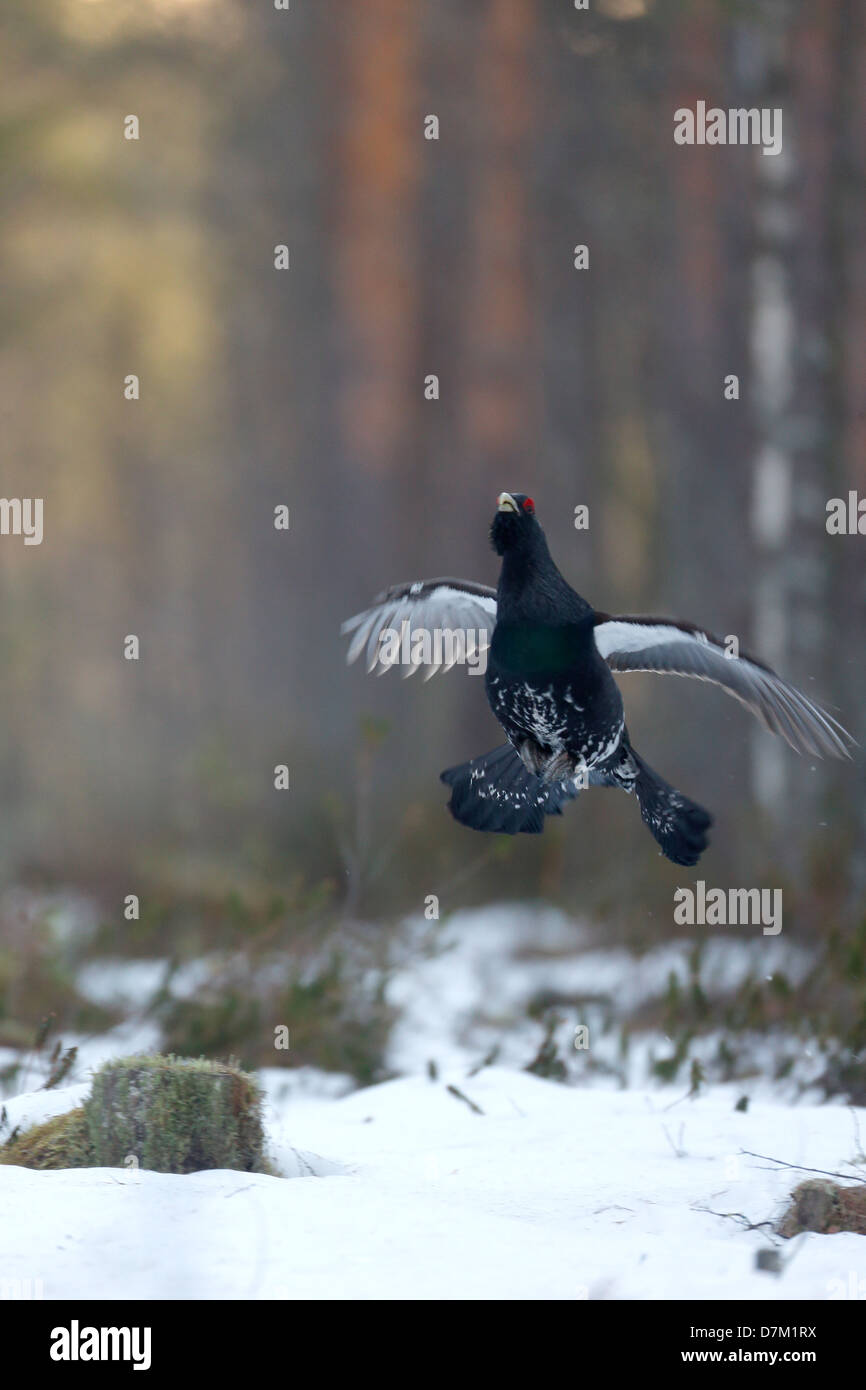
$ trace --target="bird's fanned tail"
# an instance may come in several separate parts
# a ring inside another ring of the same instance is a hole
[[[455,819],[462,824],[480,831],[510,834],[524,833],[535,834],[542,832],[546,815],[560,815],[562,806],[578,794],[577,778],[570,777],[550,784],[529,772],[511,744],[504,744],[490,752],[443,772],[440,779],[453,789],[448,807]]]

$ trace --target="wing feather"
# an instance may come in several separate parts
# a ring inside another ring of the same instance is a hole
[[[396,584],[376,597],[372,606],[343,623],[340,632],[351,637],[347,653],[347,663],[351,664],[364,652],[368,672],[381,675],[396,663],[383,658],[381,635],[389,630],[402,636],[404,622],[408,623],[407,636],[410,655],[416,633],[425,632],[432,638],[436,632],[463,633],[464,652],[471,661],[488,648],[496,618],[496,589],[450,577]],[[404,679],[425,667],[425,681],[442,669],[447,670],[459,659],[460,649],[457,643],[451,643],[450,652],[441,662],[413,659],[405,663],[402,674]]]
[[[692,625],[664,618],[597,615],[595,631],[596,646],[613,671],[645,671],[689,676],[719,685],[753,712],[765,727],[784,738],[795,750],[819,756],[849,757],[853,738],[835,718],[768,667],[746,654],[729,655],[721,639]]]

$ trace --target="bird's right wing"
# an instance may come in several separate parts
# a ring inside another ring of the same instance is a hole
[[[345,635],[352,634],[346,662],[353,663],[366,648],[367,671],[382,674],[393,665],[402,664],[404,678],[423,667],[427,679],[441,669],[447,669],[462,659],[475,663],[488,648],[496,620],[496,589],[462,580],[439,578],[395,585],[377,597],[372,607],[344,622],[340,631]]]

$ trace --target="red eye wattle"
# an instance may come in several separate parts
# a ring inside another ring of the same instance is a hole
[[[533,500],[530,498],[525,498],[523,505],[523,509],[530,513],[534,513],[535,508]]]

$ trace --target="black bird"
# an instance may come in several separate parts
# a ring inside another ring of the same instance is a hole
[[[622,697],[610,671],[652,671],[691,676],[718,684],[753,711],[767,729],[782,736],[796,751],[847,758],[853,739],[835,719],[761,663],[746,655],[730,656],[718,638],[690,624],[663,618],[600,614],[568,585],[553,561],[531,497],[503,491],[491,528],[491,542],[503,562],[497,589],[449,578],[395,585],[377,598],[373,607],[343,623],[342,632],[353,634],[346,660],[352,663],[366,646],[368,669],[381,673],[397,662],[395,638],[384,646],[385,633],[400,634],[407,675],[425,665],[428,677],[463,656],[478,665],[492,627],[485,678],[487,699],[509,742],[440,775],[453,790],[448,807],[458,822],[478,830],[507,833],[541,833],[546,815],[561,814],[562,806],[587,786],[616,786],[636,796],[643,820],[670,861],[694,866],[707,846],[711,815],[657,775],[632,747],[624,720]],[[453,639],[456,635],[481,633],[464,647],[452,640],[447,661],[427,638],[437,632]]]

